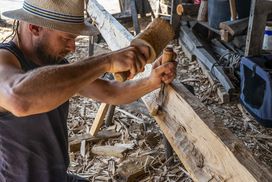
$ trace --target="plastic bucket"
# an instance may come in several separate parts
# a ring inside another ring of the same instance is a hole
[[[266,26],[264,36],[263,45],[263,49],[266,50],[272,50],[272,26]]]

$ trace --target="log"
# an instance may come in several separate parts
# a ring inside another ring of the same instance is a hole
[[[246,149],[245,145],[232,134],[228,129],[223,126],[223,121],[216,117],[194,96],[183,86],[178,84],[172,84],[166,87],[167,96],[161,114],[154,117],[176,153],[192,177],[196,181],[268,181],[272,180],[271,168],[258,160]],[[87,10],[92,17],[97,17],[96,22],[101,30],[102,35],[115,42],[109,45],[111,49],[119,49],[127,46],[126,42],[130,42],[132,36],[127,37],[127,41],[123,41],[127,34],[123,32],[123,28],[117,32],[116,26],[120,27],[114,23],[108,25],[109,14],[94,0],[90,2]],[[142,98],[149,111],[157,104],[156,100],[159,90],[155,90]],[[149,75],[152,66],[148,65],[144,73],[137,76],[139,78]],[[104,29],[109,30],[111,29],[115,31],[105,31]],[[122,37],[116,36],[116,33]]]

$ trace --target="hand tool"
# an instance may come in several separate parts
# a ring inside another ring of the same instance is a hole
[[[165,89],[166,85],[165,83],[161,83],[161,87],[159,93],[159,97],[158,95],[157,101],[158,105],[154,107],[152,111],[151,110],[151,115],[155,116],[155,115],[159,114],[159,113],[162,109],[164,101],[166,96]],[[175,54],[173,50],[173,47],[169,45],[169,46],[166,47],[163,51],[162,60],[161,64],[168,63],[166,62],[174,61],[175,58]]]
[[[160,18],[156,18],[148,25],[144,31],[139,34],[131,41],[131,45],[134,46],[139,46],[143,45],[148,47],[149,49],[149,56],[147,59],[147,63],[151,63],[160,55],[162,51],[165,47],[174,37],[175,33],[172,27],[169,22],[165,20]],[[120,81],[124,81],[128,78],[129,72],[123,72],[121,73],[115,73],[114,75],[116,80]]]

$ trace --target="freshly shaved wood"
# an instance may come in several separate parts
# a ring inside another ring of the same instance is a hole
[[[209,181],[213,180],[218,181],[269,181],[272,179],[271,168],[262,164],[257,160],[253,156],[250,152],[246,150],[244,144],[235,137],[227,128],[223,126],[223,122],[217,118],[194,96],[182,85],[175,84],[167,87],[168,97],[165,102],[164,112],[160,115],[154,117],[176,153],[188,171],[195,181]],[[146,95],[143,99],[149,109],[153,104],[157,93],[156,93]]]
[[[106,156],[122,158],[124,157],[124,153],[129,150],[128,149],[128,148],[121,146],[94,146],[91,150],[91,151],[93,154]]]
[[[118,137],[122,134],[114,131],[108,130],[102,130],[104,131],[99,131],[96,136],[93,136],[89,134],[85,134],[77,136],[76,136],[69,138],[69,147],[71,152],[74,152],[79,151],[80,147],[81,141],[86,140],[86,142],[93,142],[106,139]]]
[[[167,96],[162,110],[162,114],[155,116],[156,121],[167,138],[176,153],[192,177],[194,181],[260,181],[260,182],[272,180],[271,168],[258,160],[247,150],[243,143],[239,140],[223,125],[223,121],[216,117],[194,96],[182,85],[173,84],[167,86],[166,90]],[[119,49],[125,47],[127,44],[120,44],[120,38],[110,31],[104,32],[103,28],[108,29],[110,28],[105,26],[104,22],[108,16],[104,9],[91,9],[92,6],[98,7],[97,2],[93,0],[87,10],[91,16],[95,16],[99,15],[101,21],[96,23],[101,30],[103,36],[111,37],[111,41],[119,42],[119,47],[109,47],[112,49]],[[159,90],[156,90],[141,98],[150,111],[154,105],[157,105],[156,100]],[[152,68],[149,64],[143,73],[136,76],[139,78],[149,75]],[[116,31],[115,24],[107,25]],[[115,42],[110,45],[117,45]],[[124,43],[127,41],[121,41]]]
[[[249,19],[247,18],[243,18],[245,19],[234,20],[236,21],[231,21],[221,22],[219,26],[219,28],[224,30],[228,32],[229,34],[233,36],[240,35],[246,31],[248,26],[248,23]]]
[[[105,103],[101,103],[101,104],[97,113],[94,121],[93,122],[92,126],[90,130],[90,134],[93,136],[95,136],[100,129],[100,128],[102,125],[104,121],[105,117],[106,114],[110,105]]]

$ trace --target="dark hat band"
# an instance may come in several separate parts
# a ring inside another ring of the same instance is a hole
[[[44,18],[53,20],[68,23],[84,23],[84,16],[75,16],[63,14],[57,13],[51,11],[45,10],[29,4],[25,1],[24,0],[23,9],[26,11],[30,13]]]

